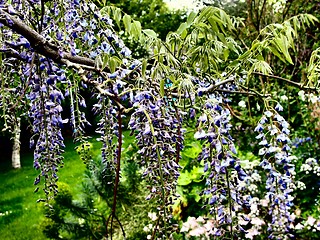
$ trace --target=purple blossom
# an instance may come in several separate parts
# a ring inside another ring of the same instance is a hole
[[[264,147],[259,150],[259,154],[264,158],[260,165],[263,169],[268,170],[266,184],[267,195],[270,201],[269,208],[269,213],[272,217],[272,222],[283,222],[280,232],[278,226],[274,225],[269,225],[268,230],[270,233],[270,238],[274,238],[276,236],[276,232],[281,236],[286,233],[292,221],[290,217],[290,208],[292,205],[291,199],[289,193],[293,190],[289,188],[292,181],[292,174],[294,169],[290,163],[289,153],[290,147],[287,145],[282,145],[290,142],[288,135],[290,131],[288,129],[288,123],[277,112],[274,114],[267,110],[264,114],[268,119],[259,122],[258,127],[259,131],[258,139],[264,139],[258,144]],[[286,214],[279,214],[279,207]],[[277,165],[282,167],[282,171],[277,170]],[[275,126],[279,123],[279,129]],[[280,189],[276,186],[280,184]],[[278,107],[277,108],[278,110],[282,110]],[[275,159],[273,163],[272,159]]]

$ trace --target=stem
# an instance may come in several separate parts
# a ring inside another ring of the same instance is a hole
[[[121,115],[122,113],[120,109],[117,117],[118,121],[118,136],[119,134],[118,140],[118,144],[117,161],[116,176],[114,190],[113,206],[112,211],[112,219],[115,215],[116,211],[117,195],[117,191],[119,183],[120,175],[120,166],[122,142],[122,126],[121,128],[122,123],[122,119]]]
[[[258,16],[257,24],[257,28],[258,32],[260,32],[261,20],[264,13],[265,8],[266,0],[264,0],[260,14],[260,17],[258,12],[257,14],[258,15],[257,18]],[[260,1],[259,4],[260,6]]]
[[[110,218],[111,218],[111,222],[110,223],[111,227],[110,232],[111,230],[111,240],[112,240],[112,235],[113,221],[114,217],[120,225],[124,237],[125,239],[125,233],[122,226],[116,215],[117,194],[119,184],[120,176],[121,157],[122,139],[122,116],[121,118],[122,113],[122,109],[120,107],[117,115],[118,125],[118,136],[119,134],[118,141],[117,156],[117,160],[116,165],[117,163],[116,171],[116,175],[114,188],[113,195],[113,200],[112,211],[109,217],[108,218],[106,225],[106,229],[108,229],[108,226]],[[108,233],[109,232],[105,233],[108,234]]]
[[[178,165],[180,158],[180,148],[179,144],[182,142],[181,125],[181,121],[178,110],[177,106],[173,103],[174,108],[176,113],[176,115],[178,122],[178,136],[176,144],[176,162]]]
[[[248,101],[247,99],[248,103],[248,107],[249,115],[250,119],[252,119],[252,115],[251,110],[250,101],[249,94],[247,97]]]
[[[232,213],[232,201],[230,189],[229,174],[227,169],[226,171],[226,176],[227,184],[229,199],[229,212],[231,219],[230,227],[231,227],[230,233],[231,235],[231,239],[233,239],[233,228]]]
[[[41,34],[43,27],[44,16],[45,10],[45,0],[41,0],[41,11],[40,22],[39,31]]]
[[[155,238],[155,237],[159,223],[160,219],[160,217],[158,217],[155,227],[155,228],[152,234],[151,239],[152,240],[156,239]]]

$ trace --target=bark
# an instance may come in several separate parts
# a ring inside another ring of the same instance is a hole
[[[13,141],[14,139],[12,154],[12,167],[16,169],[21,168],[20,155],[20,136],[21,128],[20,130],[21,122],[20,118],[18,118],[15,127],[14,136]]]

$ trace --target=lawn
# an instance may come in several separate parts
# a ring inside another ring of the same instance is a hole
[[[43,209],[43,203],[36,203],[37,199],[44,197],[43,191],[39,191],[38,193],[34,193],[35,188],[33,184],[34,180],[38,173],[33,167],[33,157],[32,153],[21,155],[22,168],[17,170],[9,169],[8,166],[3,166],[0,175],[0,235],[2,240],[9,240],[13,239],[22,240],[42,240],[47,238],[42,234],[41,225],[44,218]],[[58,174],[60,181],[69,185],[73,193],[76,193],[81,187],[81,182],[85,168],[85,166],[74,149],[76,145],[71,140],[67,140],[64,156],[64,167],[59,170]],[[100,144],[93,140],[95,150],[98,150]]]

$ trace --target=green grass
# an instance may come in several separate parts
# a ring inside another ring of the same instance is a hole
[[[35,186],[33,184],[34,180],[38,173],[33,167],[33,157],[32,153],[21,156],[22,168],[17,170],[8,170],[8,167],[1,171],[0,176],[0,232],[0,239],[5,240],[39,240],[47,239],[42,233],[41,224],[44,218],[43,207],[43,203],[36,203],[37,199],[44,197],[44,192],[40,190],[38,193],[34,193]],[[64,157],[64,167],[58,171],[59,181],[63,182],[69,185],[73,193],[77,192],[81,187],[81,183],[85,167],[74,149],[75,145],[70,140],[66,142],[66,146]],[[94,145],[97,150],[99,148],[99,144],[94,141]],[[39,185],[41,190],[41,182]]]
[[[43,203],[36,203],[37,200],[44,197],[44,192],[40,190],[36,193],[34,193],[35,186],[32,184],[38,173],[33,167],[33,154],[29,153],[21,156],[21,160],[22,168],[17,170],[10,169],[10,160],[1,166],[0,171],[0,240],[42,240],[47,239],[42,232],[41,225],[44,219]],[[59,181],[68,184],[74,197],[81,193],[82,181],[84,174],[85,166],[74,149],[76,145],[70,140],[65,141],[66,147],[64,155],[64,167],[58,171]],[[101,144],[93,138],[91,141],[93,147],[91,151],[95,156],[99,155]],[[125,141],[122,148],[126,148],[133,141],[133,137],[130,137],[128,131],[124,132]],[[42,188],[41,181],[38,187]]]

